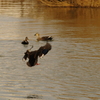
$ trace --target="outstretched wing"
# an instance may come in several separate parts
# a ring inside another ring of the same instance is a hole
[[[45,55],[51,50],[52,46],[48,43],[45,44],[47,45],[41,46],[38,50],[38,56],[41,57],[43,55]]]

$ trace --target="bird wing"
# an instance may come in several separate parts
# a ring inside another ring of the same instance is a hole
[[[45,36],[41,38],[43,39],[41,40],[51,40],[53,38],[49,36]]]
[[[27,65],[31,67],[36,65],[37,61],[38,63],[38,58],[37,51],[32,51],[31,53],[30,51],[29,60],[27,63]]]
[[[20,43],[25,44],[29,44],[29,42],[27,41],[23,41]]]
[[[46,55],[49,51],[49,49],[50,51],[52,47],[51,46],[49,43],[46,43],[46,45],[42,46],[38,49],[38,56],[41,57],[42,55]]]

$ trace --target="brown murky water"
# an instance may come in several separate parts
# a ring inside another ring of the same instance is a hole
[[[30,0],[6,0],[8,1],[1,0],[0,5],[0,100],[100,100],[100,9],[92,8],[56,8],[46,7],[42,4],[34,0],[28,1]],[[36,32],[40,33],[42,37],[43,35],[49,35],[54,37],[54,41],[50,42],[52,46],[52,50],[42,59],[38,59],[40,64],[31,68],[28,67],[22,59],[25,51],[31,47],[32,44],[34,47],[32,50],[38,49],[41,46],[45,44],[45,42],[37,42],[34,36]],[[28,35],[30,44],[28,46],[24,46],[20,43]]]

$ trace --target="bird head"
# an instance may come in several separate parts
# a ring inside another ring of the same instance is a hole
[[[24,54],[23,59],[27,60],[28,57],[30,52],[28,49]]]
[[[33,48],[33,44],[32,47],[30,49],[26,50],[26,53],[25,51],[24,55],[22,59],[28,60],[26,59],[28,58],[32,48]]]
[[[39,37],[40,35],[41,34],[37,33],[33,35]]]
[[[26,41],[29,40],[27,36],[25,39]]]

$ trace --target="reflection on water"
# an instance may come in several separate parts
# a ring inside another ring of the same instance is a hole
[[[93,8],[50,8],[45,6],[39,2],[31,0],[32,1],[26,0],[6,0],[8,1],[1,0],[0,5],[0,100],[39,100],[100,100],[100,69],[99,71],[100,63],[100,45],[99,47],[100,39],[100,29],[99,31],[100,23],[99,19],[100,15],[99,9]],[[50,42],[52,46],[52,50],[42,59],[39,60],[40,65],[29,68],[22,60],[25,51],[31,47],[32,44],[35,47],[31,50],[36,50],[41,46],[45,44],[45,42],[37,42],[34,36],[35,32],[39,32],[42,36],[49,35],[54,37],[54,41]],[[28,36],[30,44],[27,46],[22,46],[21,41],[27,36]]]

